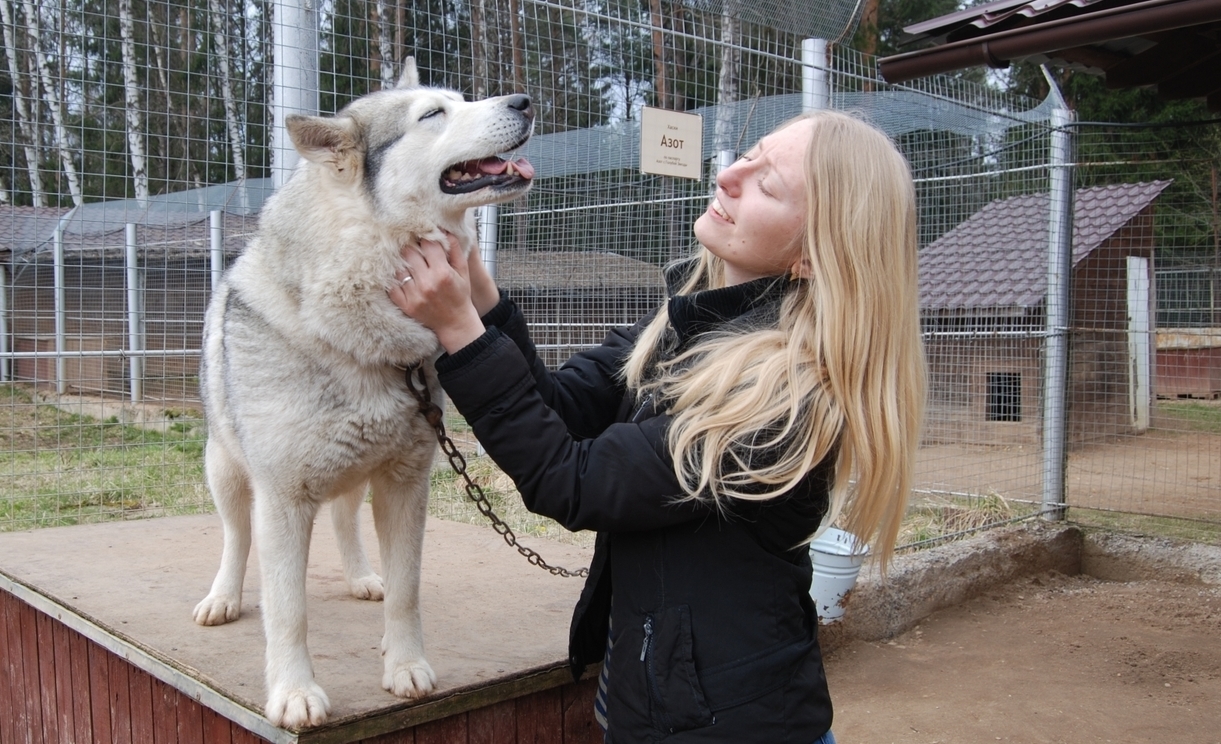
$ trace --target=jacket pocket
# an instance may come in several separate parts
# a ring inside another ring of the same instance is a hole
[[[647,615],[644,621],[644,637],[640,660],[646,667],[650,705],[654,724],[664,735],[715,724],[715,719],[708,705],[697,675],[694,660],[689,608],[684,605],[663,610]]]

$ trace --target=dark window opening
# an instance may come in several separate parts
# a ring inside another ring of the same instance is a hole
[[[986,421],[1015,422],[1021,422],[1021,373],[988,373],[988,392]]]

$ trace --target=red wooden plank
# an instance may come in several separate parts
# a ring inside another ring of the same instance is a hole
[[[111,695],[109,667],[112,654],[96,643],[87,640],[88,651],[90,702],[92,727],[95,744],[115,744],[119,741],[112,737]]]
[[[200,703],[180,692],[178,703],[177,739],[178,744],[210,744],[204,736],[203,725],[203,707]]]
[[[415,744],[415,728],[388,733],[368,739],[361,740],[354,744]],[[466,739],[462,739],[461,742],[466,742]]]
[[[593,702],[597,686],[597,678],[591,678],[561,688],[563,715],[563,744],[602,744],[604,737],[603,732],[593,716]]]
[[[93,733],[92,722],[89,649],[90,642],[78,632],[65,628],[68,641],[73,706],[72,711],[75,739],[82,744],[93,744],[97,740]]]
[[[38,636],[34,631],[34,609],[20,600],[12,607],[13,613],[10,626],[11,632],[16,634],[16,643],[10,638],[9,645],[21,652],[21,676],[15,678],[15,684],[21,687],[21,699],[16,701],[18,705],[17,715],[24,734],[24,742],[43,742],[43,718],[42,705],[39,701],[38,674]]]
[[[68,633],[73,632],[57,620],[49,617],[50,622],[49,629],[52,634],[54,681],[57,703],[57,726],[60,741],[66,744],[87,744],[88,739],[80,740],[76,739],[76,725],[73,719],[75,707]]]
[[[516,705],[515,700],[506,700],[486,707],[471,711],[468,715],[468,736],[469,744],[517,744]]]
[[[232,744],[232,722],[227,718],[208,708],[203,708],[202,713],[203,737],[206,744]]]
[[[517,699],[517,744],[563,744],[563,728],[562,697],[559,689],[551,689]]]
[[[10,651],[8,625],[10,616],[16,609],[10,606],[15,599],[8,592],[0,591],[0,707],[4,711],[0,715],[0,741],[17,743],[16,715],[18,699],[15,681],[20,677],[14,673],[13,667],[20,662],[20,648],[16,645]]]
[[[414,728],[414,744],[467,744],[468,740],[467,729],[467,716],[461,714],[423,724]],[[383,744],[380,740],[377,744]],[[394,744],[400,744],[397,740]]]
[[[59,734],[55,674],[53,625],[55,621],[44,613],[35,610],[36,645],[38,656],[37,670],[41,709],[41,724],[44,740],[49,744],[57,744],[62,740]]]
[[[173,742],[177,740],[178,716],[178,704],[180,695],[176,689],[153,677],[148,674],[151,687],[151,697],[152,703],[151,716],[153,735],[152,741],[159,742]]]
[[[39,744],[44,741],[42,721],[41,686],[39,679],[38,654],[36,619],[38,613],[28,605],[23,603],[18,607],[20,643],[23,659],[23,671],[25,722],[28,734],[27,741]]]
[[[128,686],[129,690],[132,738],[133,742],[155,742],[153,689],[152,685],[153,679],[150,675],[136,667],[130,666],[128,677]]]
[[[231,726],[231,730],[232,744],[267,744],[267,740],[254,734],[234,721]]]
[[[109,682],[111,705],[111,728],[113,741],[117,744],[134,741],[132,733],[129,677],[135,669],[117,654],[108,654]]]

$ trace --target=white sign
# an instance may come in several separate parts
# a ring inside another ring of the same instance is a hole
[[[642,112],[641,123],[641,172],[646,173],[674,176],[699,180],[702,175],[702,136],[703,132],[702,117],[698,115],[645,107]]]

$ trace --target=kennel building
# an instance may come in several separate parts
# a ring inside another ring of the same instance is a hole
[[[1041,438],[1044,310],[1047,287],[1048,194],[1035,194],[994,201],[922,250],[919,255],[921,304],[930,374],[929,424],[924,438],[930,443],[1037,444]],[[1153,266],[1156,250],[1153,228],[1154,201],[1169,184],[1168,180],[1080,189],[1076,191],[1072,247],[1072,288],[1068,442],[1074,445],[1146,428],[1155,351],[1148,342],[1154,303]]]

